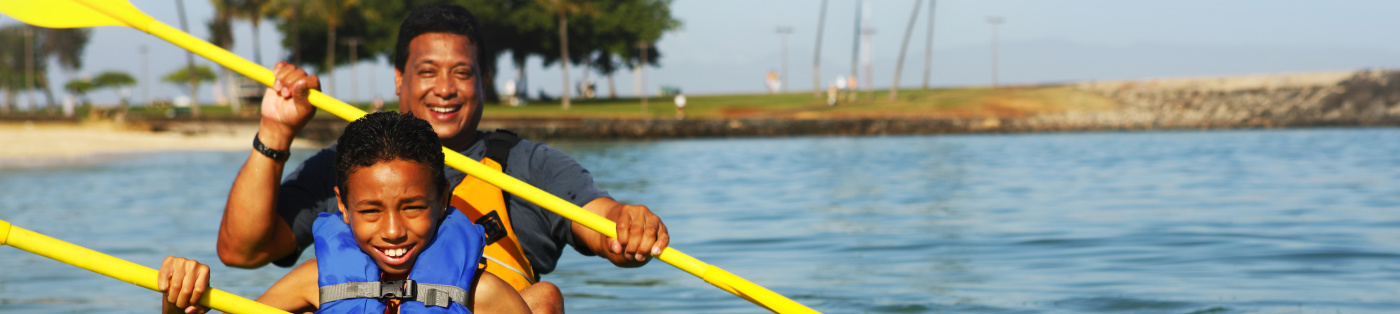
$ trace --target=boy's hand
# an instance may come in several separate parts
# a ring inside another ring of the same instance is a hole
[[[198,304],[199,300],[208,289],[209,271],[208,266],[189,259],[171,256],[164,259],[158,274],[158,290],[163,294],[163,313],[206,313],[209,309]]]

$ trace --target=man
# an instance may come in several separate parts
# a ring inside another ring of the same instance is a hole
[[[640,267],[665,248],[670,239],[665,225],[647,207],[616,202],[594,184],[590,173],[567,155],[545,145],[519,139],[502,132],[488,133],[476,131],[482,110],[480,55],[482,43],[474,17],[465,9],[457,6],[431,5],[416,8],[402,23],[394,54],[396,93],[399,97],[401,111],[429,121],[446,147],[478,160],[490,155],[505,173],[616,222],[618,238],[612,239],[513,196],[489,192],[478,180],[451,169],[445,171],[454,188],[452,204],[479,223],[505,228],[487,248],[488,270],[516,287],[534,312],[562,312],[562,295],[554,284],[537,280],[540,274],[551,273],[566,243],[584,255],[600,255],[620,267]],[[320,87],[318,79],[284,62],[275,66],[276,82],[265,94],[255,147],[234,181],[220,228],[218,254],[227,266],[255,268],[271,262],[284,267],[291,266],[312,240],[310,227],[318,213],[335,211],[333,158],[335,147],[328,148],[311,157],[279,184],[292,138],[304,127],[316,110],[307,101],[308,90]]]

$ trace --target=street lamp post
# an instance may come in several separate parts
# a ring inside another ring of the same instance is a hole
[[[782,44],[782,71],[781,84],[782,92],[786,92],[788,88],[787,79],[788,79],[787,62],[787,35],[793,33],[792,27],[788,26],[779,26],[776,30],[779,35],[780,33]]]
[[[1004,19],[1001,17],[994,16],[987,18],[987,22],[992,25],[992,42],[991,46],[992,62],[991,72],[992,88],[996,89],[998,85],[998,44],[997,29],[1000,24],[1004,23]]]
[[[818,29],[816,36],[816,46],[814,50],[813,69],[812,78],[813,76],[813,94],[814,98],[820,98],[820,93],[821,89],[820,84],[820,61],[822,36],[824,28],[824,22],[827,4],[827,0],[823,0],[819,17]]]
[[[359,103],[362,101],[358,97],[358,89],[360,86],[358,85],[357,66],[357,48],[361,41],[359,38],[348,38],[345,43],[349,48],[351,72],[351,90],[352,96],[351,98],[354,103]]]

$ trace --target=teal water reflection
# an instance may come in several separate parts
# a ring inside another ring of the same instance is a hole
[[[1316,129],[1302,130],[691,140],[550,143],[578,158],[617,199],[651,206],[669,225],[676,248],[825,312],[965,312],[1066,313],[1389,312],[1400,306],[1400,175],[1400,129]],[[140,155],[97,165],[0,170],[0,219],[151,267],[170,254],[217,262],[213,245],[228,185],[247,152]],[[544,276],[564,288],[569,312],[753,312],[760,309],[660,262],[640,269],[616,269],[603,260],[566,251],[557,272]],[[155,308],[155,293],[7,247],[0,249],[0,312],[148,311]],[[254,298],[286,270],[273,267],[250,271],[214,266],[214,286]]]

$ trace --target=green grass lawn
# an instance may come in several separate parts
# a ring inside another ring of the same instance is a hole
[[[888,100],[889,91],[860,92],[855,101],[841,101],[835,106],[827,106],[825,92],[816,99],[810,92],[775,94],[711,95],[687,95],[686,114],[688,118],[785,118],[936,116],[958,116],[973,113],[993,114],[1014,112],[1028,114],[1069,110],[1109,110],[1117,108],[1117,104],[1107,98],[1066,87],[1050,86],[994,89],[986,88],[962,88],[919,90],[901,90],[897,99],[893,101]],[[563,110],[559,102],[533,102],[524,106],[512,107],[499,104],[489,104],[485,109],[487,117],[559,117],[666,118],[675,116],[673,97],[655,97],[648,100],[648,104],[644,109],[639,98],[574,100],[570,110]]]
[[[1071,110],[1103,111],[1118,108],[1116,103],[1104,97],[1063,86],[1033,86],[1035,87],[979,88],[908,89],[899,91],[899,97],[893,101],[888,100],[889,91],[859,92],[855,101],[844,99],[835,106],[827,106],[825,92],[816,98],[809,92],[769,94],[707,95],[687,95],[686,117],[690,119],[772,118],[882,118],[997,117],[1014,117]],[[651,118],[667,119],[676,117],[673,97],[652,97],[644,108],[639,98],[595,99],[573,100],[570,110],[564,110],[559,102],[531,102],[522,106],[513,107],[498,103],[488,103],[484,109],[486,118],[618,118],[622,119]],[[246,106],[242,114],[233,114],[231,107],[202,105],[201,114],[205,118],[256,117],[256,106]],[[165,117],[172,109],[140,106],[131,106],[128,116]],[[88,117],[91,109],[83,108],[78,111],[77,117]],[[385,110],[398,110],[397,102],[385,103]],[[362,109],[369,109],[369,103],[352,104]],[[324,113],[318,115],[318,119],[336,117]],[[116,109],[105,107],[96,110],[110,111]]]

